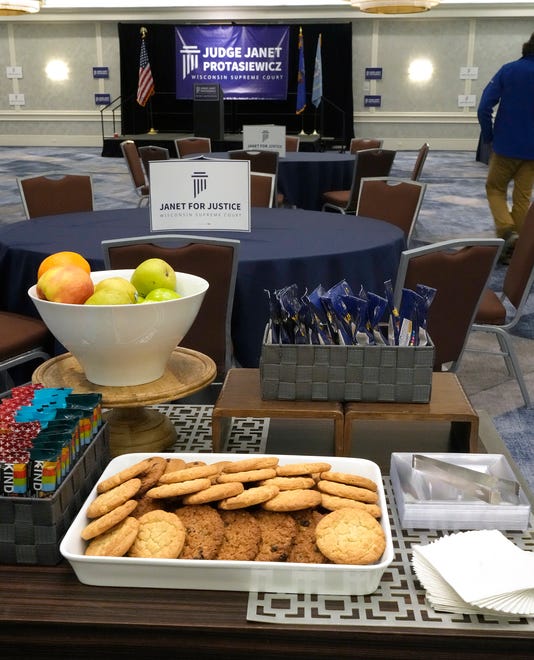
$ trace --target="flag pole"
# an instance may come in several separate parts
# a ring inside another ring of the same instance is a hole
[[[140,27],[140,32],[142,43],[142,52],[146,58],[146,62],[140,61],[139,83],[137,100],[141,105],[145,106],[148,101],[148,108],[150,124],[150,128],[146,134],[153,135],[159,132],[153,127],[153,118],[152,97],[154,94],[153,78],[150,70],[150,66],[146,52],[145,39],[148,31],[146,27]],[[139,98],[140,88],[142,84],[147,84],[146,81],[142,83],[143,74],[143,69],[148,70],[150,74],[149,78],[150,82],[148,91],[143,91],[144,95],[142,99]]]
[[[306,135],[304,128],[304,112],[306,108],[305,74],[304,51],[304,43],[302,27],[299,27],[298,44],[298,60],[297,83],[297,90],[296,113],[297,115],[301,115],[301,130],[299,134],[300,136]]]

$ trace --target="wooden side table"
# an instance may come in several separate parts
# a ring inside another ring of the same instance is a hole
[[[434,421],[451,422],[451,432],[457,441],[465,443],[470,452],[476,452],[478,448],[479,417],[472,407],[456,375],[452,373],[436,372],[432,376],[432,389],[430,403],[388,403],[346,402],[344,408],[344,422],[343,445],[344,456],[351,456],[351,440],[353,427],[358,421],[369,420],[400,422],[420,421],[425,422]]]
[[[214,452],[220,452],[222,443],[221,439],[226,436],[230,423],[230,418],[235,417],[275,418],[296,419],[300,418],[315,419],[329,419],[333,421],[334,427],[334,456],[343,456],[343,404],[335,402],[263,400],[261,396],[260,377],[259,369],[234,368],[228,371],[226,378],[212,412],[212,447]]]
[[[62,354],[43,363],[33,372],[32,381],[48,387],[70,387],[77,393],[102,393],[102,407],[111,409],[106,414],[110,432],[110,453],[111,457],[126,453],[137,452],[158,452],[169,448],[176,441],[176,432],[171,420],[161,412],[145,407],[153,404],[162,403],[188,396],[206,387],[214,380],[216,373],[216,365],[211,358],[194,350],[178,347],[172,353],[163,376],[157,380],[144,384],[132,386],[105,386],[97,385],[87,380],[84,372],[78,361],[69,353]]]

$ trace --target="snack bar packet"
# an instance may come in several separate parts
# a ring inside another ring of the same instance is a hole
[[[388,307],[388,303],[387,299],[371,292],[367,293],[368,311],[368,329],[372,334],[375,343],[377,344],[384,345],[388,343],[380,328],[380,324]]]
[[[282,327],[285,331],[282,335],[282,339],[281,343],[296,343],[295,340],[298,324],[298,315],[301,304],[298,297],[298,289],[296,284],[293,284],[280,290],[276,294],[280,304],[281,311]],[[285,336],[288,340],[284,341]]]
[[[354,294],[345,280],[343,280],[332,287],[321,296],[321,301],[324,307],[332,333],[337,339],[336,343],[342,345],[350,345],[353,343],[351,329],[346,306],[342,299],[343,296],[353,296]]]
[[[372,343],[372,337],[367,330],[368,308],[368,304],[367,300],[354,296],[343,296],[343,301],[346,308],[351,330],[352,343],[359,345],[367,345]]]
[[[303,297],[304,300],[309,302],[317,331],[318,343],[325,345],[331,345],[335,343],[331,330],[326,312],[322,303],[321,299],[325,291],[323,285],[318,285],[310,294]]]
[[[388,303],[389,310],[388,329],[388,343],[391,345],[399,345],[400,321],[400,315],[398,310],[394,304],[394,294],[392,282],[391,280],[387,280],[384,284],[385,292],[385,296]]]
[[[422,303],[419,307],[419,345],[427,345],[431,342],[427,330],[428,311],[435,297],[437,290],[434,288],[426,285],[418,284],[416,286],[416,292],[422,297]]]
[[[399,346],[414,346],[418,345],[419,339],[419,325],[420,307],[424,304],[421,296],[413,290],[403,288],[400,308],[399,312],[401,320],[399,336]]]
[[[269,318],[267,338],[267,343],[277,344],[282,343],[292,343],[292,337],[287,335],[287,319],[285,318],[287,313],[283,308],[281,304],[278,291],[272,292],[266,291],[269,299]]]

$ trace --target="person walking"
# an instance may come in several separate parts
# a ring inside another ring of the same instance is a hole
[[[501,263],[509,263],[516,241],[521,230],[524,218],[530,205],[534,181],[534,32],[528,41],[522,45],[522,58],[503,64],[482,92],[477,114],[483,142],[492,146],[486,183],[487,200],[494,220],[496,235],[506,241],[500,259]],[[508,201],[508,187],[513,180],[511,210]],[[498,103],[498,107],[494,118],[493,109]]]

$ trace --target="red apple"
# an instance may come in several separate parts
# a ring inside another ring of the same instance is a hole
[[[90,276],[85,270],[80,267],[72,265],[65,265],[50,268],[42,274],[37,283],[36,290],[38,298],[54,302],[76,304],[83,304],[94,291],[94,286]]]

